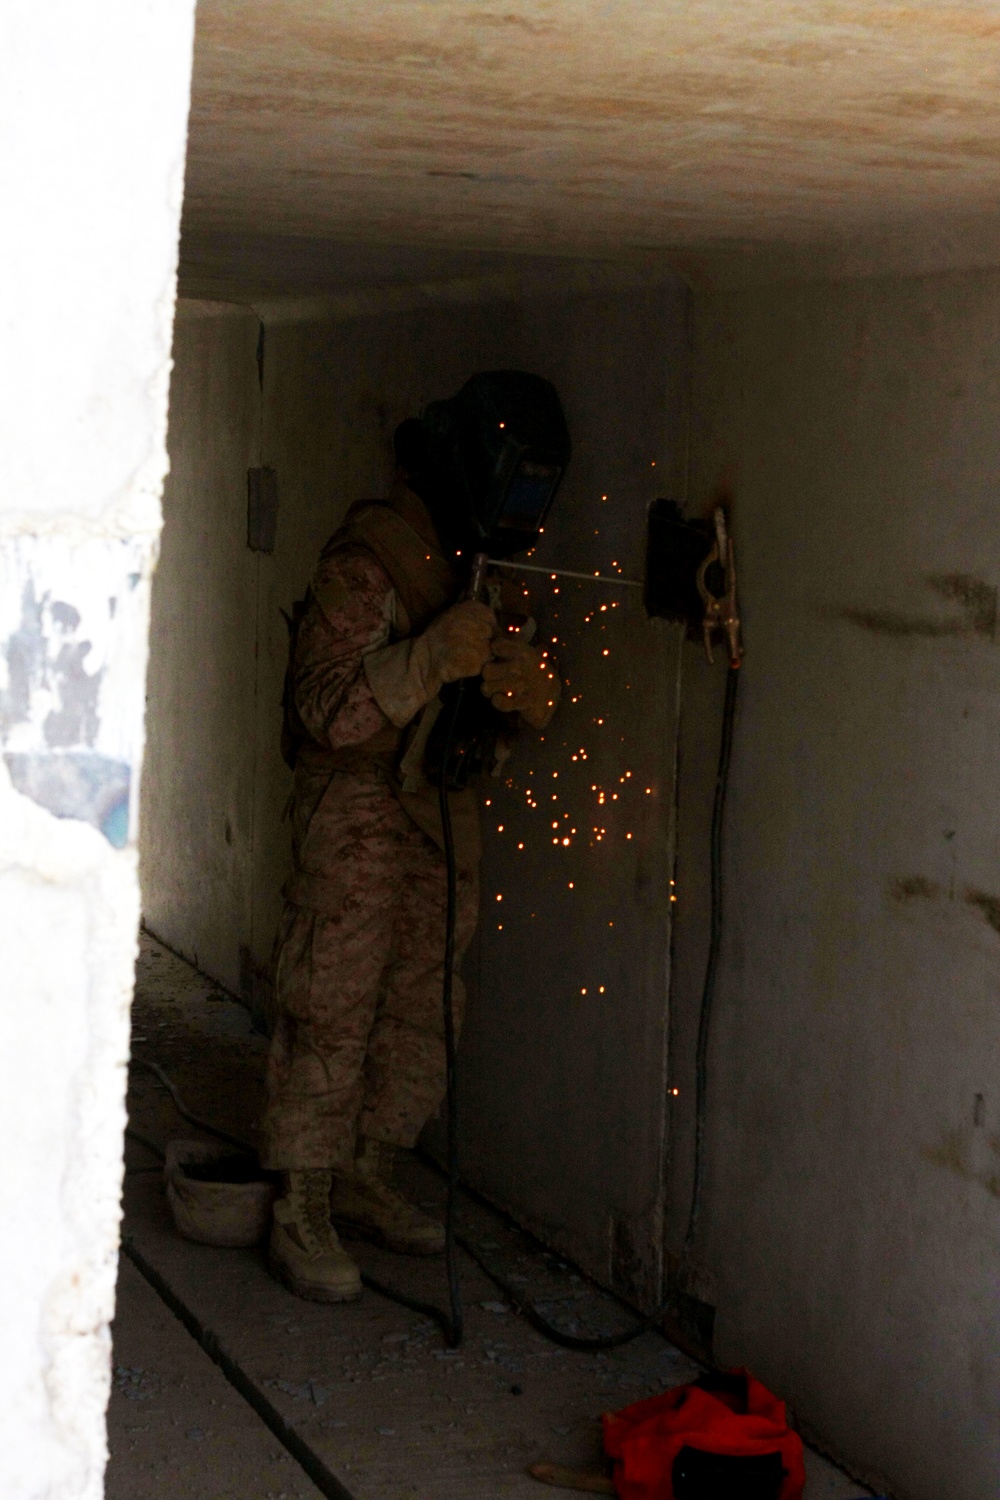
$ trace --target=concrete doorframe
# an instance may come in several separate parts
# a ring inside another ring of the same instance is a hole
[[[4,1413],[0,1490],[7,1500],[96,1500],[103,1492],[110,1339],[118,1249],[126,1061],[139,911],[137,797],[141,769],[149,588],[158,546],[177,255],[191,69],[194,0],[157,3],[11,0],[5,9],[0,64],[0,168],[4,180],[5,260],[0,299],[0,759],[0,1138],[4,1143],[4,1232],[0,1242],[0,1408]]]

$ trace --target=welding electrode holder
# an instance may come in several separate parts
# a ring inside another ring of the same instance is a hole
[[[440,786],[443,773],[448,791],[465,789],[472,777],[490,769],[495,756],[497,741],[504,727],[504,716],[478,690],[478,677],[449,683],[441,691],[441,708],[429,735],[424,756],[424,770],[428,780],[435,786]],[[482,551],[474,556],[465,599],[482,601],[489,559]]]

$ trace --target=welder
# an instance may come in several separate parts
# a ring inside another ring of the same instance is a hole
[[[445,1076],[442,1001],[445,942],[446,875],[439,781],[449,770],[430,753],[452,683],[505,729],[542,730],[556,710],[560,684],[554,664],[518,631],[500,633],[490,604],[467,595],[474,556],[511,557],[533,545],[570,456],[569,434],[555,388],[537,376],[514,370],[474,375],[451,400],[432,403],[421,417],[401,423],[395,435],[396,477],[388,500],[355,504],[323,550],[306,598],[295,608],[285,689],[283,750],[295,773],[291,810],[294,861],[275,944],[275,1024],[267,1065],[262,1161],[284,1175],[270,1239],[270,1268],[295,1294],[326,1302],[350,1300],[361,1294],[360,1271],[339,1241],[336,1226],[402,1253],[431,1255],[444,1249],[444,1228],[401,1195],[392,1171],[397,1148],[411,1148],[444,1095]],[[459,777],[447,795],[456,870],[454,968],[456,972],[477,924],[479,859],[478,794]],[[464,991],[453,970],[453,1010],[460,1021]]]

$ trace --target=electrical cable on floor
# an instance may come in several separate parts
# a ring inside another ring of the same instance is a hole
[[[722,834],[733,739],[737,693],[740,672],[738,667],[730,666],[727,672],[720,751],[716,779],[710,838],[711,898],[710,940],[700,1007],[696,1052],[695,1135],[692,1195],[688,1221],[678,1274],[678,1284],[681,1289],[689,1274],[702,1203],[704,1180],[704,1142],[707,1099],[707,1059],[723,923],[723,907]]]
[[[457,869],[446,777],[464,684],[460,684],[453,698],[443,746],[439,799],[447,878],[445,957],[442,993],[446,1065],[447,1172],[446,1260],[450,1313],[399,1291],[363,1273],[362,1281],[370,1290],[434,1321],[442,1328],[448,1347],[457,1347],[463,1338],[463,1318],[456,1248],[461,1248],[534,1329],[557,1345],[580,1352],[598,1352],[617,1348],[658,1327],[675,1306],[675,1291],[665,1303],[621,1333],[591,1338],[573,1336],[557,1328],[486,1262],[471,1243],[457,1232],[456,1220],[459,1185],[456,1038],[452,992],[456,917]],[[721,745],[716,781],[711,832],[711,931],[699,1020],[696,1060],[695,1155],[691,1206],[678,1277],[679,1287],[688,1273],[701,1207],[704,1176],[704,1136],[707,1090],[707,1054],[722,931],[722,831],[731,754],[739,671],[731,667],[727,674]],[[156,1064],[139,1057],[133,1060],[152,1072],[166,1088],[183,1119],[243,1151],[253,1149],[246,1143],[191,1113],[166,1073]],[[150,1144],[129,1128],[128,1133],[145,1145]]]
[[[165,1162],[165,1153],[157,1144],[137,1131],[132,1126],[126,1126],[125,1133],[126,1137],[134,1141],[157,1158],[161,1164]]]
[[[215,1136],[242,1151],[252,1151],[247,1143],[210,1124],[191,1112],[180,1096],[175,1086],[168,1076],[156,1063],[141,1057],[132,1056],[131,1064],[142,1067],[153,1073],[167,1090],[179,1115],[187,1122]]]
[[[470,1241],[453,1229],[453,1246],[459,1247],[504,1296],[511,1305],[537,1332],[564,1349],[573,1349],[580,1353],[596,1353],[606,1349],[615,1349],[655,1329],[671,1310],[667,1303],[620,1334],[611,1334],[598,1338],[580,1338],[573,1334],[566,1334],[542,1316],[531,1302],[526,1302],[513,1286],[490,1267]],[[449,1346],[453,1348],[454,1318],[431,1302],[422,1302],[361,1271],[361,1280],[370,1292],[431,1319],[439,1326]],[[156,1065],[143,1064],[168,1084],[172,1102],[184,1120],[231,1146],[255,1155],[249,1143],[200,1119],[188,1109],[177,1088]],[[162,1149],[126,1124],[125,1135],[164,1161]],[[453,1225],[459,1187],[454,1192]]]

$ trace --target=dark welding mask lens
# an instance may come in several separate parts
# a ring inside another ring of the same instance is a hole
[[[536,532],[541,525],[561,478],[562,470],[560,466],[521,460],[507,487],[495,523],[497,527],[524,532]]]

